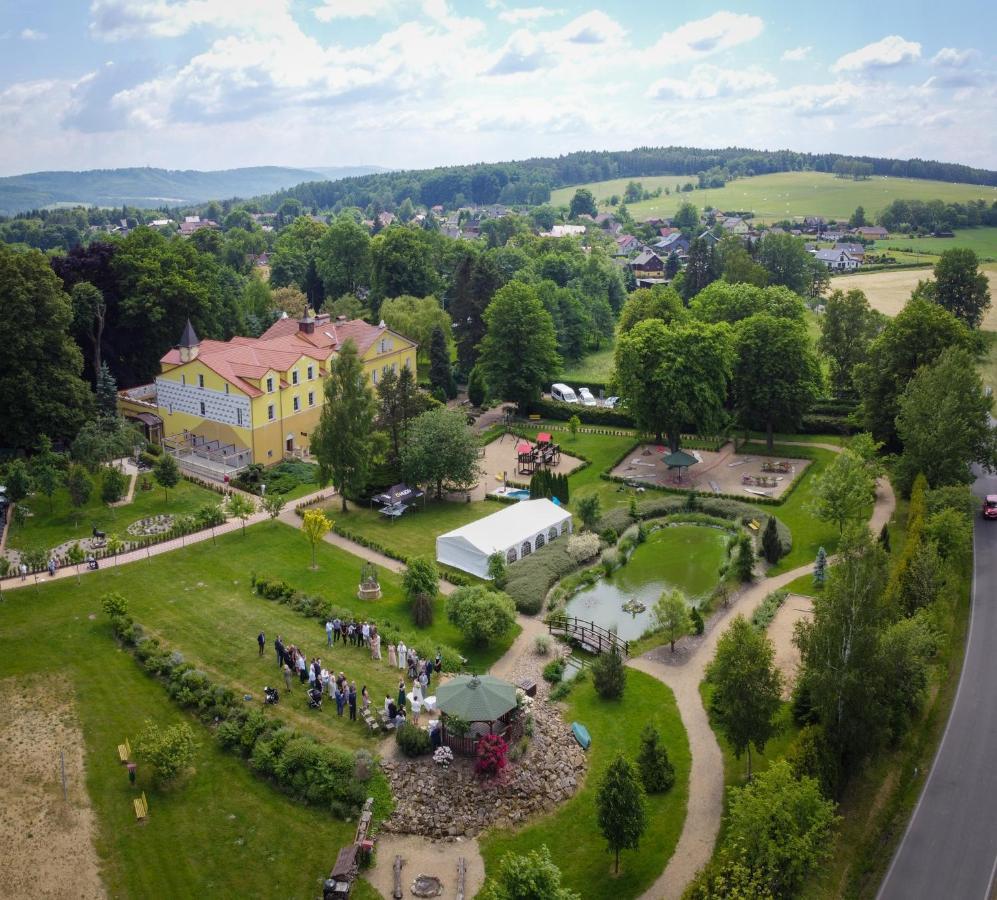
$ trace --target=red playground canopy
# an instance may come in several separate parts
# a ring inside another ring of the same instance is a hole
[[[536,438],[538,443],[551,443],[551,437],[550,433],[542,432],[538,433]]]
[[[531,452],[533,448],[531,444],[526,441],[521,441],[516,445],[516,450],[517,454],[522,454]]]

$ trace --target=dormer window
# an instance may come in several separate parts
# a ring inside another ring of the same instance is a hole
[[[198,387],[203,389],[205,386],[204,374],[198,374]]]
[[[310,365],[307,368],[307,380],[314,380],[314,367]]]
[[[272,393],[274,390],[274,382],[273,377],[268,377],[266,380],[266,389],[268,393]]]
[[[299,381],[299,374],[297,369],[291,371],[291,382],[293,385],[297,385]]]

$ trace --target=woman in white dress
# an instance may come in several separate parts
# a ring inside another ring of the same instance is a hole
[[[407,664],[407,648],[402,641],[399,641],[397,648],[397,664],[399,669],[404,669]]]

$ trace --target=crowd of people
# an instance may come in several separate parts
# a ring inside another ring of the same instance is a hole
[[[367,712],[371,706],[371,697],[366,683],[358,687],[357,680],[350,680],[342,670],[338,673],[326,667],[319,656],[308,657],[301,648],[293,644],[285,644],[278,633],[273,643],[278,668],[282,675],[286,691],[291,692],[295,677],[301,686],[306,686],[310,708],[320,708],[324,697],[335,703],[338,717],[348,710],[349,720],[356,721],[358,711]],[[438,651],[434,659],[424,659],[400,640],[387,646],[387,666],[402,671],[396,698],[385,695],[383,718],[397,725],[404,721],[410,710],[413,723],[419,723],[434,674],[442,671],[442,656]],[[372,660],[381,660],[381,638],[376,625],[362,620],[345,621],[335,616],[325,623],[327,647],[331,649],[339,643],[368,650]],[[262,631],[257,636],[259,655],[264,656],[267,636]],[[412,683],[411,692],[406,690],[406,678]]]

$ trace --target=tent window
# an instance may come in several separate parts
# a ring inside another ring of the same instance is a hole
[[[542,533],[537,536],[535,542],[535,546],[537,550],[543,547],[545,543],[545,538]]]
[[[561,533],[562,535],[570,532],[569,523],[570,520],[567,520],[561,524]]]
[[[558,531],[556,527],[550,527],[548,534],[548,541],[551,542],[557,539],[559,535]]]
[[[522,557],[526,557],[532,553],[532,545],[530,541],[525,541],[522,545],[520,549],[520,553]]]
[[[507,563],[511,564],[517,561],[517,552],[514,546],[507,551],[506,558]]]

